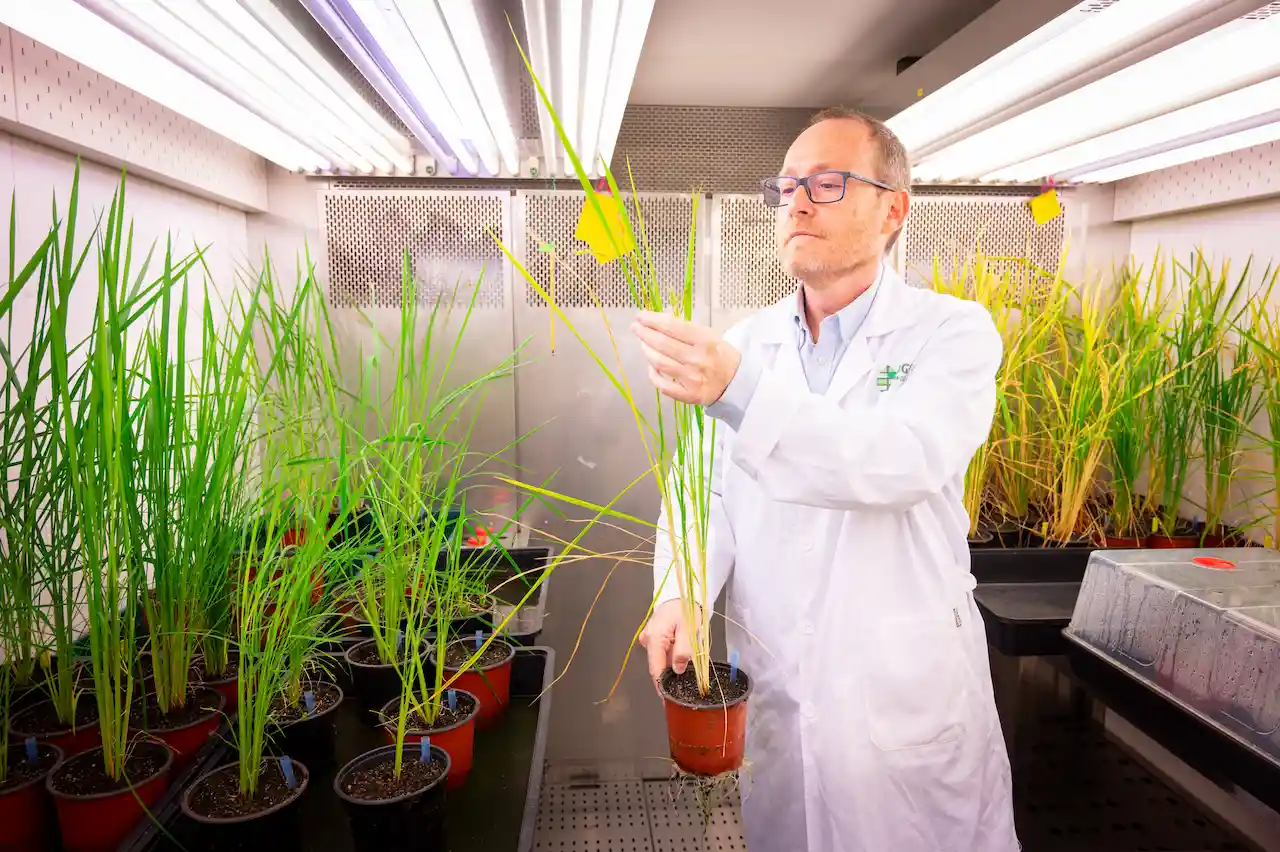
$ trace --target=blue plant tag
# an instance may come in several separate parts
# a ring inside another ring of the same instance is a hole
[[[27,760],[32,763],[37,762],[39,755],[38,756],[37,739],[33,735],[25,740],[25,745]]]
[[[396,645],[397,651],[401,651],[403,648],[404,637],[402,631],[397,630],[396,639]]]
[[[316,710],[316,699],[314,693],[311,691],[306,691],[303,696],[304,702],[307,709],[308,715],[314,714]]]
[[[424,763],[430,763],[430,738],[424,736],[420,741],[420,761]]]
[[[297,781],[292,762],[288,756],[282,756],[280,759],[280,767],[285,777],[286,785],[291,789],[297,789]]]
[[[730,666],[730,680],[735,682],[739,663],[739,653],[737,649],[731,651],[729,660]]]
[[[450,711],[455,711],[457,698],[455,689],[449,689],[447,692],[447,701]]]
[[[475,635],[476,645],[477,650],[482,646],[483,642],[483,631],[477,630]]]

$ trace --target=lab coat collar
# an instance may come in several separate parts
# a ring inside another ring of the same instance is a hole
[[[855,336],[855,340],[882,335],[915,322],[915,307],[910,296],[910,288],[895,269],[887,262],[882,262],[878,291],[867,315]],[[794,344],[796,332],[794,319],[799,301],[799,294],[793,291],[763,311],[758,332],[762,341],[767,343]]]

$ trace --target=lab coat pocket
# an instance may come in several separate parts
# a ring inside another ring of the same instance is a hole
[[[870,739],[879,750],[889,752],[950,743],[962,737],[965,731],[968,662],[964,654],[962,633],[949,613],[945,616],[885,618],[874,631],[867,663],[865,699]]]

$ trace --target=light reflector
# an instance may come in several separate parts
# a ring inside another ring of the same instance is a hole
[[[1280,121],[1266,125],[1218,137],[1106,168],[1079,174],[1072,179],[1084,183],[1107,183],[1228,153],[1259,145],[1280,141]]]

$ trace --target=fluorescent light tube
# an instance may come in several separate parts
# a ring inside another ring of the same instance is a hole
[[[616,32],[621,4],[620,0],[595,0],[588,9],[587,38],[587,58],[582,89],[582,141],[581,154],[586,160],[584,166],[593,178],[603,173],[598,150],[605,95],[607,90]]]
[[[1152,147],[1199,133],[1225,134],[1229,126],[1280,109],[1280,78],[1276,78],[1100,136],[1084,141],[982,176],[982,181],[1027,182],[1047,177],[1068,176],[1071,171],[1130,153],[1141,152]],[[1217,133],[1211,133],[1216,129],[1224,129]]]
[[[576,151],[582,151],[582,139],[580,115],[580,74],[582,62],[583,6],[581,0],[568,0],[559,4],[559,94],[555,101],[564,130]],[[562,168],[564,176],[571,176],[576,172],[566,150]]]
[[[444,1],[441,6],[455,45],[490,132],[500,154],[507,173],[511,175],[520,174],[519,148],[515,130],[497,79],[497,52],[491,49],[482,29],[476,3]],[[520,74],[528,73],[521,67]]]
[[[971,180],[1003,168],[1266,79],[1280,74],[1280,15],[1262,19],[1238,19],[1013,118],[952,144],[929,156],[913,168],[915,178],[920,181]]]
[[[1097,2],[1083,2],[893,117],[887,124],[913,154],[928,153],[929,147],[1028,98],[1061,83],[1172,28],[1188,16],[1222,5],[1222,0],[1124,0],[1099,9]]]
[[[1073,179],[1083,183],[1107,183],[1228,153],[1259,145],[1280,141],[1280,120],[1266,125],[1214,138],[1172,150],[1079,175]]]
[[[207,128],[222,135],[290,171],[320,171],[332,169],[332,162],[178,65],[169,60],[72,0],[43,0],[33,3],[22,0],[0,0],[0,22]]]
[[[554,104],[558,98],[559,87],[557,83],[558,65],[553,59],[552,45],[554,41],[545,0],[523,0],[525,27],[528,42],[524,52],[546,96]],[[561,147],[556,129],[542,97],[535,87],[534,95],[538,110],[543,162],[548,175],[555,175],[559,167]]]
[[[620,128],[654,7],[654,0],[623,0],[602,113],[600,134],[598,147],[601,161],[606,164],[611,163]]]

